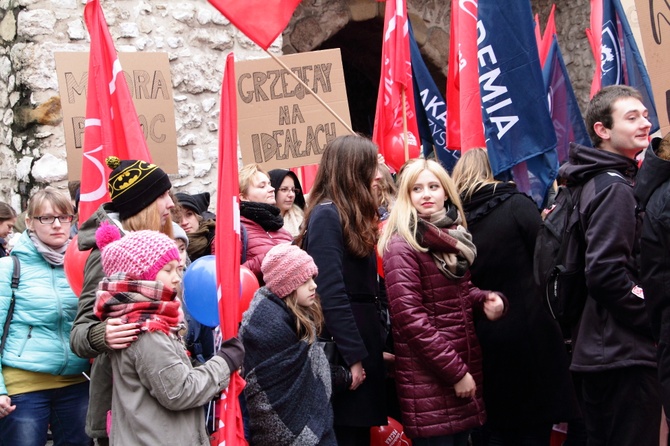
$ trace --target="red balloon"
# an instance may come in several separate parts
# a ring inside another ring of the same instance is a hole
[[[388,425],[384,426],[375,426],[370,429],[371,437],[370,446],[411,446],[412,444],[411,440],[404,434],[404,430],[401,424],[396,420],[388,416]]]
[[[91,250],[83,251],[78,250],[78,235],[75,235],[67,247],[64,258],[64,271],[70,286],[75,294],[80,297],[83,286],[85,265]]]
[[[240,291],[239,314],[238,320],[241,320],[243,313],[247,310],[252,299],[255,293],[260,287],[258,280],[255,274],[245,266],[240,266]]]

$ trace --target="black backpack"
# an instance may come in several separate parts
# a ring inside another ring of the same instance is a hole
[[[558,321],[565,335],[569,338],[569,330],[579,321],[587,296],[587,290],[585,274],[585,242],[579,214],[579,200],[583,185],[559,187],[554,203],[540,228],[537,236],[534,254],[534,277],[543,294],[544,302],[554,318]]]
[[[606,171],[593,176],[581,185],[559,187],[554,204],[540,228],[537,236],[534,254],[534,277],[543,294],[544,302],[552,315],[558,322],[566,338],[570,337],[572,328],[579,322],[588,294],[585,273],[585,256],[586,246],[583,229],[580,222],[579,203],[582,190],[584,185],[603,175],[603,181],[628,183],[618,172]]]

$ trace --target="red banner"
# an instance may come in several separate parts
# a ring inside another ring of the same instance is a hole
[[[105,164],[105,158],[114,155],[122,159],[136,159],[152,162],[151,158],[131,95],[120,65],[115,47],[108,29],[99,0],[89,0],[85,7],[84,16],[91,40],[89,62],[85,126],[80,193],[79,221],[84,221],[97,210],[100,204],[109,201],[107,179],[110,171]]]
[[[447,147],[452,150],[466,150],[477,147],[486,147],[484,135],[479,84],[477,49],[477,2],[473,0],[452,0],[452,9],[449,63],[446,92],[447,96]]]
[[[238,195],[239,195],[237,145],[237,115],[234,53],[229,53],[227,57],[222,88],[219,133],[219,151],[217,191],[217,216],[215,245],[220,328],[224,340],[237,335],[240,318],[239,311],[240,289],[240,225]],[[210,444],[232,446],[247,445],[244,435],[241,409],[239,403],[239,396],[246,383],[237,371],[232,371],[229,387],[225,389],[217,405],[217,428]]]
[[[384,38],[382,50],[382,59],[381,76],[374,124],[373,141],[379,146],[380,152],[384,157],[387,165],[397,171],[407,159],[415,158],[419,156],[420,145],[414,98],[406,5],[404,0],[386,0]]]

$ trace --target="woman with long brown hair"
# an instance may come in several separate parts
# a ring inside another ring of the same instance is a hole
[[[350,368],[353,378],[350,390],[333,396],[334,424],[339,446],[370,445],[370,426],[383,425],[387,423],[385,398],[382,329],[377,309],[378,295],[375,248],[377,237],[377,205],[372,189],[377,167],[377,148],[369,139],[356,135],[339,136],[326,146],[310,197],[310,205],[305,216],[304,226],[296,242],[312,256],[320,272],[316,280],[320,293],[325,322],[322,336],[335,341],[343,364]]]

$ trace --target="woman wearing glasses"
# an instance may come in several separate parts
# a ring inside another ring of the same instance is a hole
[[[284,228],[295,238],[299,233],[300,226],[304,218],[305,198],[299,181],[295,173],[286,169],[274,169],[269,172],[270,182],[275,191],[276,207],[278,207],[284,220]]]
[[[74,213],[69,198],[50,186],[30,197],[26,219],[27,230],[21,234],[11,253],[20,260],[20,281],[15,293],[15,304],[2,354],[0,381],[0,444],[22,446],[45,445],[49,425],[56,444],[89,445],[92,440],[85,434],[85,421],[88,402],[88,382],[84,374],[89,368],[89,361],[75,355],[70,349],[69,336],[77,308],[78,299],[72,291],[65,276],[63,264],[64,255],[69,243],[70,228]],[[14,268],[12,258],[0,258],[0,322],[7,320],[12,296],[11,279]],[[0,324],[0,334],[5,330]]]

